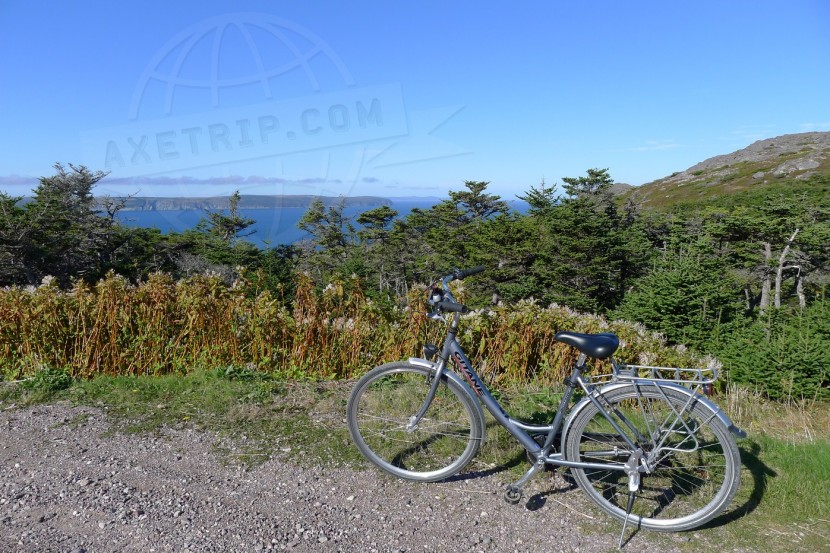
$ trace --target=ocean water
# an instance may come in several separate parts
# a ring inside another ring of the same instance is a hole
[[[256,231],[245,239],[260,247],[272,247],[282,244],[291,244],[308,237],[307,233],[297,228],[297,224],[307,210],[306,206],[296,208],[260,209],[240,209],[241,215],[255,220],[254,224],[246,230]],[[123,225],[135,227],[157,228],[164,233],[175,232],[182,232],[195,226],[201,218],[206,217],[206,213],[200,210],[171,210],[169,211],[123,211],[118,214],[118,218]],[[404,217],[414,208],[427,209],[438,203],[437,199],[391,201],[391,207],[399,212],[399,217]],[[375,207],[348,207],[344,211],[345,216],[354,218],[361,213]]]

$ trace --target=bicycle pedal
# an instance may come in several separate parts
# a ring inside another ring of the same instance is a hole
[[[516,505],[521,501],[522,497],[522,493],[521,489],[513,486],[509,486],[504,493],[504,500],[508,503],[512,505]]]

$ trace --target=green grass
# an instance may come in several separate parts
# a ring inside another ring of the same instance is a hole
[[[86,381],[73,381],[68,389],[53,384],[62,381],[58,374],[26,386],[0,382],[0,410],[45,402],[62,401],[104,408],[116,432],[152,433],[163,427],[205,429],[222,437],[216,455],[227,463],[256,464],[276,455],[303,464],[368,467],[352,444],[345,426],[345,407],[352,382],[288,382],[265,374],[236,370],[196,371],[187,376],[141,377],[100,377]],[[706,547],[732,550],[777,552],[830,550],[830,405],[817,403],[785,405],[769,402],[742,390],[734,390],[727,396],[716,399],[750,435],[739,443],[744,467],[741,490],[729,510],[706,527],[678,537],[650,534],[648,539],[693,551]],[[497,481],[506,483],[516,479],[527,467],[523,450],[488,417],[487,441],[470,469],[483,474],[496,474]],[[553,416],[559,395],[556,390],[536,388],[508,391],[499,397],[510,413],[540,422]],[[620,525],[601,514],[575,493],[572,498],[595,518],[581,527],[586,531],[619,532]],[[548,487],[543,475],[533,487]],[[79,425],[81,421],[67,421],[67,425]]]

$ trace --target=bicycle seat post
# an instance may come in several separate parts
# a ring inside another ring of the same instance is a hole
[[[587,356],[584,352],[580,352],[580,354],[575,364],[574,368],[580,372],[580,373],[585,369]]]

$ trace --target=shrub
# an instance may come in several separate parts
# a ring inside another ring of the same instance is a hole
[[[37,391],[46,392],[53,392],[63,390],[69,388],[72,383],[72,378],[67,371],[63,369],[46,368],[36,372],[30,379],[25,380],[20,384],[25,388]]]
[[[92,287],[81,283],[65,292],[50,284],[34,289],[0,289],[0,367],[10,367],[20,375],[36,375],[40,366],[66,367],[66,376],[85,377],[96,375],[156,375],[188,372],[196,368],[211,370],[228,378],[247,378],[253,370],[277,373],[280,377],[323,379],[352,377],[387,361],[420,355],[425,341],[440,343],[444,326],[426,322],[425,289],[414,288],[405,307],[378,303],[366,297],[358,279],[334,282],[320,292],[306,276],[297,276],[293,309],[242,279],[228,286],[220,277],[196,276],[176,282],[168,275],[156,274],[137,286],[111,274]],[[542,307],[531,301],[466,315],[460,340],[485,377],[493,381],[535,381],[560,384],[576,356],[575,350],[554,341],[555,332],[564,329],[586,332],[612,330],[620,334],[622,345],[618,356],[622,361],[689,366],[705,363],[682,348],[668,348],[662,336],[647,332],[642,326],[620,321],[610,323],[601,317],[584,315],[561,306]]]
[[[790,401],[805,399],[830,399],[830,364],[826,354],[830,346],[830,320],[827,302],[823,301],[813,304],[804,310],[798,309],[793,313],[788,313],[784,310],[771,310],[760,320],[737,332],[724,346],[720,356],[730,369],[729,376],[733,382],[743,384],[771,398]]]

